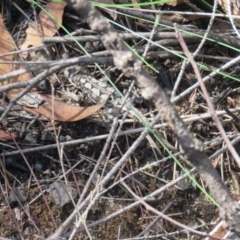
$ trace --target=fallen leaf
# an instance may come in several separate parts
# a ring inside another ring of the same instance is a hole
[[[69,105],[62,102],[54,97],[54,102],[53,106],[54,108],[54,112],[52,106],[52,95],[46,95],[42,94],[41,96],[45,102],[44,106],[40,104],[38,108],[34,109],[28,107],[24,107],[26,111],[27,111],[33,114],[40,114],[45,117],[59,121],[77,121],[81,119],[85,118],[97,112],[100,108],[104,106],[105,102],[100,104],[88,107],[78,107]],[[4,54],[9,53],[15,50],[15,45],[13,40],[6,28],[1,14],[0,15],[0,54]],[[32,78],[31,74],[27,73],[14,78],[1,82],[0,83],[0,87],[6,85],[10,83],[17,82],[27,81]],[[17,69],[16,67],[9,64],[0,64],[0,75],[5,74]],[[6,96],[10,99],[14,98],[22,89],[14,89],[7,92]],[[1,60],[7,61],[11,61],[14,59],[13,54],[5,57],[1,57]],[[0,131],[0,139],[7,139],[10,135]],[[24,68],[24,66],[18,66],[18,68]],[[59,7],[54,10],[58,11]]]
[[[218,0],[218,2],[221,7],[226,14],[237,15],[239,15],[240,13],[240,9],[237,4],[237,1],[235,0],[230,0],[230,6],[231,12],[229,12],[229,7],[228,0]],[[232,28],[230,21],[228,25],[225,23],[219,23],[218,26],[217,26],[213,28],[219,30],[224,31],[224,29],[227,29]],[[238,19],[234,19],[234,22],[240,24],[240,20]]]
[[[178,0],[171,2],[165,4],[172,6],[176,6],[181,4],[185,1],[183,0]]]
[[[0,16],[0,54],[4,54],[9,53],[15,50],[15,44],[11,36],[6,28],[1,13]],[[0,82],[0,87],[15,82],[20,81],[18,82],[30,80],[32,76],[28,73],[23,74],[23,75]],[[18,66],[18,68],[17,67],[10,64],[0,64],[0,75],[6,74],[13,71],[22,67],[24,66]],[[7,92],[6,95],[9,99],[12,99],[15,95],[21,91],[18,89],[14,89]],[[8,56],[0,57],[1,61],[13,61],[14,57],[14,55],[10,55]]]
[[[23,108],[28,112],[36,115],[40,114],[48,118],[56,120],[56,121],[71,122],[80,120],[92,115],[93,114],[99,110],[104,106],[106,102],[100,103],[100,104],[87,107],[79,107],[66,104],[55,98],[54,99],[54,112],[53,114],[52,107],[52,96],[50,95],[42,95],[42,96],[46,103],[46,105],[41,105],[37,108],[33,108],[25,107]]]
[[[0,130],[0,140],[10,140],[15,139],[19,136],[15,133],[8,133],[2,130]]]
[[[235,15],[239,15],[240,14],[240,10],[236,4],[236,1],[234,0],[230,0],[231,14]],[[228,13],[229,15],[228,6],[228,0],[218,0],[219,5],[220,5],[227,15]],[[236,19],[236,21],[240,22],[240,21]]]
[[[66,3],[49,2],[45,7],[46,11],[53,17],[53,19],[48,16],[43,10],[39,14],[39,22],[34,22],[26,31],[27,36],[25,42],[22,44],[21,49],[22,50],[26,49],[30,46],[35,46],[41,44],[42,40],[42,37],[50,37],[55,35],[58,30],[60,26],[58,25],[62,23],[62,18],[64,10]],[[25,58],[27,57],[27,53],[24,53],[23,56]],[[57,22],[56,24],[54,21],[55,19]]]
[[[15,49],[15,45],[13,40],[11,36],[7,30],[4,24],[4,23],[1,13],[0,16],[0,53],[2,54],[6,54],[12,51]],[[12,67],[11,64],[1,64],[0,67],[0,74],[2,75],[8,73],[12,71]],[[1,61],[12,61],[13,59],[13,55],[9,55],[9,56],[0,57]],[[0,82],[0,87],[4,85],[9,82],[3,81],[5,82]]]

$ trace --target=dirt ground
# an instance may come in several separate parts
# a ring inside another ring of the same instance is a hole
[[[193,168],[184,162],[184,156],[179,153],[179,145],[174,134],[161,118],[156,134],[167,147],[163,147],[151,134],[142,140],[138,147],[126,157],[125,161],[101,188],[102,181],[114,168],[127,151],[133,146],[143,130],[143,124],[138,120],[123,102],[109,97],[105,106],[87,118],[77,121],[52,121],[47,118],[29,114],[25,111],[20,117],[19,110],[11,110],[0,126],[2,131],[17,134],[15,140],[0,138],[1,160],[0,177],[1,181],[0,208],[0,237],[10,239],[47,239],[70,217],[80,200],[83,206],[57,239],[202,239],[204,237],[178,226],[173,222],[160,217],[142,204],[136,204],[137,198],[133,193],[144,200],[149,206],[186,226],[203,233],[209,233],[218,222],[218,208],[188,177],[181,178],[185,173],[169,154],[168,149],[180,162],[187,171]],[[209,117],[204,117],[209,110],[200,88],[196,88],[174,103],[176,108],[195,137],[203,142],[204,150],[210,158],[231,193],[237,198],[240,193],[239,182],[240,169],[227,151],[217,154],[219,150],[224,148],[223,140],[213,120]],[[218,116],[230,140],[234,140],[239,135],[239,124],[234,118],[239,110],[239,67],[237,62],[205,83],[216,111],[235,109],[234,117],[225,112]],[[239,55],[237,43],[230,41],[235,35],[226,19],[216,18],[210,33],[210,41],[206,41],[195,59],[201,65],[207,66],[200,70],[203,78],[229,61]],[[85,73],[74,72],[74,75],[65,76],[64,67],[45,79],[44,87],[37,90],[42,94],[52,94],[66,104],[78,107],[87,107],[99,104],[91,94],[75,84],[75,76],[83,77]],[[0,6],[5,25],[19,49],[27,37],[26,29],[30,24],[23,12],[33,21],[41,10],[27,1],[20,1],[1,1]],[[171,94],[181,71],[183,59],[151,44],[146,55],[146,60],[161,72],[157,73],[148,68],[148,72]],[[91,40],[94,35],[85,20],[66,7],[62,17],[63,26],[76,36],[89,37],[89,41],[81,42],[87,51],[103,58],[110,57],[99,40]],[[162,24],[170,25],[175,21],[181,26],[189,26],[188,32],[204,34],[209,24],[209,17],[179,14],[162,15]],[[76,42],[53,43],[48,49],[53,52],[50,58],[43,61],[86,56]],[[144,99],[135,85],[128,94],[132,106],[150,122],[157,114],[154,104]],[[121,93],[126,95],[133,80],[126,77],[111,64],[101,62],[100,65]],[[115,22],[135,32],[148,33],[152,32],[153,24],[122,15],[119,9]],[[198,11],[209,13],[213,10],[199,1],[185,1],[177,6],[163,5],[155,5],[157,10],[189,12]],[[178,96],[198,82],[191,66],[187,64],[175,95]],[[183,51],[175,37],[152,39],[157,43],[171,51]],[[139,38],[125,38],[126,43],[142,55],[148,42]],[[87,69],[87,75],[96,78],[100,87],[101,72],[94,66],[94,62],[78,64]],[[184,35],[190,52],[195,52],[202,38],[188,37]],[[10,103],[6,93],[1,93],[1,114]],[[203,189],[209,190],[194,170],[192,175]],[[170,35],[175,33],[164,25],[157,32]],[[106,141],[113,127],[114,117],[116,118],[116,129],[110,140]],[[221,32],[224,26],[229,33],[229,38],[222,39]],[[148,20],[155,19],[154,14],[138,15]],[[33,77],[41,74],[43,70],[32,71]],[[101,11],[104,16],[113,19],[114,15]],[[64,32],[61,28],[55,36],[65,36]],[[119,33],[127,33],[124,29],[114,26]],[[99,162],[99,167],[92,177],[93,170]],[[48,1],[40,1],[45,7]],[[214,38],[215,34],[220,37],[219,41]],[[239,143],[234,148],[239,152]],[[113,118],[109,117],[108,112],[113,113]],[[114,106],[111,101],[119,101]],[[73,230],[78,231],[71,237]],[[27,61],[26,67],[32,65]],[[160,192],[153,195],[157,189]],[[72,143],[63,145],[68,141]]]

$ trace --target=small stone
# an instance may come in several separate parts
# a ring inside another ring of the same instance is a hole
[[[43,131],[41,135],[41,141],[45,141],[52,142],[54,141],[54,139],[52,135],[49,131]]]
[[[34,168],[38,170],[42,170],[42,164],[38,163],[37,162],[34,166]]]
[[[77,192],[69,186],[62,182],[57,182],[57,181],[53,183],[49,186],[49,189],[50,195],[56,204],[57,205],[61,207],[63,207],[63,206],[71,201],[70,194],[74,199],[77,195]]]
[[[25,196],[20,188],[21,187],[15,187],[17,188],[12,188],[14,189],[10,191],[9,196],[7,200],[9,205],[12,207],[13,207],[17,206],[20,201],[22,203],[26,201],[27,197]]]

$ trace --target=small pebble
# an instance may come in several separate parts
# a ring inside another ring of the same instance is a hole
[[[34,166],[34,168],[38,170],[42,170],[42,164],[38,163],[37,162]]]

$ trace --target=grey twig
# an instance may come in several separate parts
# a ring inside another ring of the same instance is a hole
[[[191,63],[199,83],[204,96],[212,115],[212,117],[222,136],[229,150],[233,156],[239,167],[240,165],[240,159],[236,151],[233,147],[225,132],[223,127],[216,113],[213,105],[208,94],[205,86],[201,77],[200,72],[195,61],[194,61],[193,57],[189,51],[180,33],[177,28],[177,25],[175,25],[177,37],[182,47],[184,52],[189,59]],[[240,214],[238,204],[231,199],[231,197],[226,188],[224,184],[222,184],[218,186],[222,189],[217,189],[218,192],[215,192],[215,186],[213,185],[209,185],[209,189],[210,188],[212,193],[216,197],[217,195],[217,200],[221,203],[223,208],[222,211],[222,216],[221,217],[227,222],[228,222],[230,228],[235,231],[235,226],[239,224],[240,222]],[[202,178],[204,174],[205,176],[205,182],[208,178],[208,184],[214,184],[211,180],[212,176],[207,176],[206,168],[202,174]],[[219,191],[223,193],[225,191],[229,194],[229,198],[227,199],[226,199],[218,193]],[[236,227],[237,232],[239,232],[240,228]],[[231,205],[234,204],[233,206]]]
[[[128,187],[126,183],[122,181],[121,183],[128,191],[129,192],[133,195],[136,200],[137,200],[143,205],[150,211],[156,214],[166,220],[172,223],[177,226],[182,228],[195,234],[202,236],[209,236],[208,234],[195,230],[194,229],[187,226],[169,217],[168,216],[152,207],[144,201],[144,199],[139,197]]]
[[[32,152],[41,151],[49,149],[57,148],[57,144],[48,144],[50,145],[24,149],[19,150],[15,151],[7,152],[3,155],[8,156],[10,156],[15,155],[21,153],[28,153]],[[105,139],[108,137],[108,133],[103,135],[75,140],[63,142],[64,143],[60,143],[60,146],[71,146],[83,143]],[[117,134],[118,136],[122,136],[140,133],[140,132],[144,131],[145,127],[141,127],[141,128],[132,129],[124,131],[122,131]],[[198,116],[185,119],[184,120],[185,123],[195,121],[201,119],[206,119],[211,117],[210,113],[206,113]],[[156,129],[159,129],[167,126],[167,123],[163,123],[161,124],[157,124],[152,128]],[[232,113],[235,112],[239,112],[240,108],[235,108],[237,109],[229,109]],[[222,115],[226,113],[225,111],[217,111],[217,115]],[[0,110],[1,112],[1,107]]]
[[[137,201],[136,202],[129,205],[123,209],[121,209],[113,213],[102,219],[96,221],[88,225],[89,228],[98,226],[98,225],[108,221],[117,216],[139,205],[140,203],[141,202]],[[143,198],[145,201],[153,199],[158,196],[162,193],[187,177],[187,174],[183,174],[183,175],[168,183],[167,184],[148,195]],[[120,182],[120,181],[124,181],[130,177],[131,177],[140,171],[144,170],[144,169],[152,166],[156,166],[162,161],[167,160],[167,158],[165,158],[161,160],[150,164],[131,173],[126,176],[118,181],[114,183],[109,187],[100,193],[100,195],[104,194],[105,193],[111,189],[121,183]],[[209,157],[210,162],[213,158],[214,159],[227,150],[226,146]],[[231,143],[234,144],[238,143],[240,141],[240,137],[235,138]],[[196,168],[194,168],[189,171],[189,174],[194,174],[192,173],[196,172]],[[85,228],[81,227],[77,229],[77,232],[81,232],[85,230],[83,229]],[[67,237],[72,233],[68,232],[67,233],[63,235],[63,237]],[[176,156],[180,154],[179,153],[174,155]]]
[[[37,66],[35,66],[25,67],[27,68],[23,69],[16,70],[10,73],[4,74],[0,76],[0,82],[1,82],[8,79],[16,77],[25,73],[34,71],[42,69],[50,68],[55,66],[59,66],[61,68],[59,69],[66,67],[76,64],[83,63],[93,63],[95,62],[101,64],[113,65],[112,57],[108,57],[89,55],[91,56],[84,56],[72,58],[65,60],[58,60],[41,63],[33,62],[31,63]],[[5,90],[1,90],[4,88],[0,88],[0,92],[7,91]],[[11,86],[15,86],[17,84],[11,84]]]

